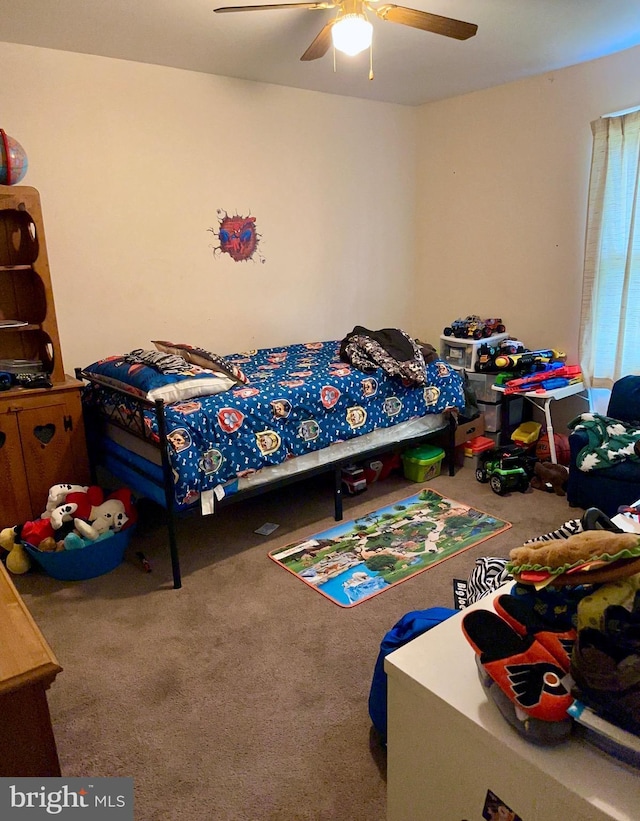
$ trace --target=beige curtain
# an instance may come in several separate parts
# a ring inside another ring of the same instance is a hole
[[[614,381],[627,374],[640,374],[640,110],[619,116],[602,118],[592,123],[593,148],[588,206],[580,332],[579,353],[585,384],[594,388],[611,388]]]

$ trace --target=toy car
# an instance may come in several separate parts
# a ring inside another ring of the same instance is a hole
[[[471,338],[477,340],[489,337],[497,333],[502,333],[506,330],[500,318],[494,318],[483,320],[479,315],[468,315],[465,319],[459,318],[453,321],[450,326],[445,327],[443,330],[445,336],[454,336],[458,338]]]
[[[511,338],[507,338],[499,342],[497,346],[499,353],[510,354],[514,354],[523,353],[528,351],[523,342],[519,340]]]
[[[488,342],[483,342],[479,347],[475,364],[475,370],[478,372],[496,372],[500,370],[496,365],[496,357],[507,359],[509,356],[528,352],[523,343],[518,340],[507,338],[495,344]]]
[[[352,465],[348,465],[342,468],[341,475],[341,481],[344,491],[349,495],[355,495],[364,491],[368,488],[364,470],[358,466]]]
[[[523,449],[519,447],[508,446],[503,448],[495,448],[479,454],[477,458],[476,479],[482,483],[488,482],[493,492],[499,495],[503,495],[514,489],[524,493],[528,489],[535,459],[528,457]]]
[[[476,315],[469,315],[465,318],[459,318],[453,321],[450,326],[445,327],[443,331],[445,336],[449,336],[453,335],[457,338],[466,338],[481,339],[484,335],[484,324],[482,319]]]
[[[490,336],[494,334],[504,333],[506,331],[506,327],[502,322],[502,318],[490,318],[484,320],[484,336],[486,337]]]

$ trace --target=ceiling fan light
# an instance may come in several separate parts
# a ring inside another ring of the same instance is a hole
[[[332,37],[334,48],[350,56],[354,56],[370,47],[372,40],[373,25],[361,14],[345,14],[332,26]]]

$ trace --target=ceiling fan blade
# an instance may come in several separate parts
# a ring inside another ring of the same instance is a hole
[[[450,37],[461,40],[465,40],[475,35],[477,31],[477,25],[442,16],[391,4],[386,4],[379,7],[369,6],[381,19],[417,28],[426,31]]]
[[[327,52],[331,44],[331,29],[336,21],[334,19],[326,23],[314,40],[302,56],[300,61],[311,61],[323,57]]]
[[[264,10],[301,8],[310,9],[319,9],[321,10],[334,8],[336,4],[332,2],[300,2],[296,3],[270,4],[224,7],[212,9],[216,13],[221,13],[251,11]]]

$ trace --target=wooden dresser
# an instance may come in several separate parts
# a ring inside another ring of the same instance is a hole
[[[30,776],[35,777],[60,776],[60,768],[47,700],[46,691],[62,669],[21,598],[4,566],[0,562],[0,751],[0,777]]]

